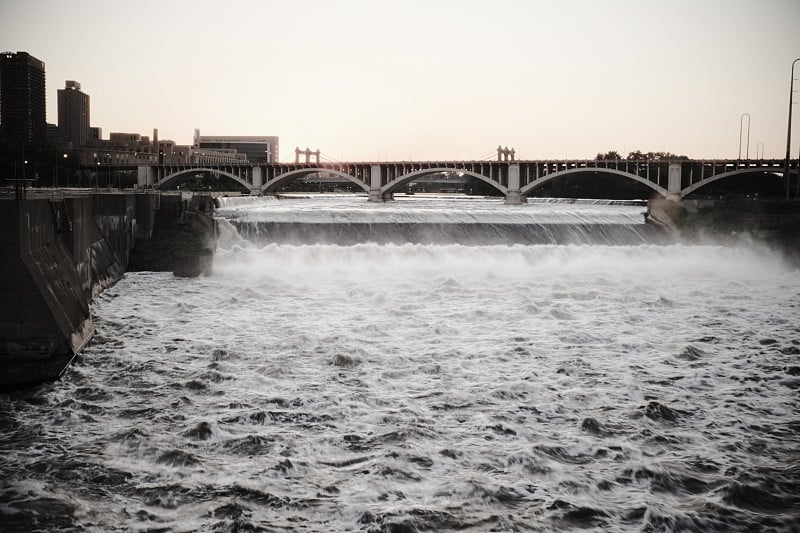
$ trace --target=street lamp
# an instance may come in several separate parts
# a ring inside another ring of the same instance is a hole
[[[56,159],[55,168],[55,173],[54,186],[57,190],[58,187],[59,171],[59,159],[57,155]],[[67,154],[65,153],[61,156],[65,159],[67,158]]]
[[[749,146],[750,124],[751,122],[749,113],[743,113],[740,118],[740,123],[739,146],[739,154],[738,159],[742,160],[741,159],[742,130],[743,122],[744,117],[747,116],[748,123],[747,130],[746,159],[749,159]]]
[[[28,160],[24,160],[23,163],[23,171],[22,192],[22,197],[24,198],[26,193],[25,193],[27,185],[27,179],[26,175]]]
[[[65,153],[62,156],[64,160],[65,168],[65,182],[66,187],[69,187],[69,169],[67,165],[67,161],[68,155],[69,154]]]
[[[797,62],[800,61],[799,57],[792,62],[790,81],[789,106],[788,115],[787,138],[784,173],[786,182],[786,199],[790,200],[790,146],[791,138],[792,116],[793,83],[794,81],[794,67]]]

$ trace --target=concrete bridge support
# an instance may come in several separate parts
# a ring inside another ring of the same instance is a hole
[[[673,163],[669,165],[668,176],[668,190],[666,199],[676,202],[680,202],[681,198],[682,167],[681,163]]]
[[[146,188],[151,187],[156,183],[155,176],[155,168],[151,166],[138,166],[137,173],[137,186],[140,188]]]
[[[252,181],[250,191],[250,195],[259,195],[261,192],[261,188],[263,184],[263,180],[262,169],[260,166],[254,166],[252,170]]]
[[[508,168],[508,190],[505,201],[506,204],[520,204],[524,202],[520,193],[520,168],[518,164],[510,164]]]
[[[373,202],[383,202],[384,198],[381,192],[381,181],[382,183],[381,168],[379,165],[372,165],[370,168],[370,189],[368,201]]]

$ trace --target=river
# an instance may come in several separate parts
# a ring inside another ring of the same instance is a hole
[[[649,235],[639,204],[542,202],[507,207],[492,199],[413,197],[375,206],[360,198],[319,197],[232,203],[219,209],[221,236],[212,276],[188,279],[152,272],[129,273],[94,302],[97,336],[58,382],[0,397],[0,531],[396,531],[797,531],[800,514],[800,397],[800,273],[769,249],[744,241],[737,245],[685,245]],[[503,242],[512,225],[529,228]],[[373,227],[379,239],[353,239]],[[427,224],[423,234],[408,228]]]

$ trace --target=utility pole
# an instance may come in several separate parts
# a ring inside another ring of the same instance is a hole
[[[739,148],[738,160],[741,160],[742,148],[742,140],[743,120],[746,115],[748,123],[747,129],[746,154],[745,159],[749,159],[749,148],[750,126],[750,117],[749,113],[743,113],[740,118]]]
[[[792,117],[793,84],[794,80],[794,69],[795,65],[800,59],[799,57],[792,62],[790,82],[789,105],[788,115],[787,138],[784,174],[786,182],[786,199],[790,200],[790,160]]]

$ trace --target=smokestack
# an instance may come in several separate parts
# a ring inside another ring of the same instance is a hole
[[[158,137],[158,132],[157,128],[154,128],[153,133],[153,146],[154,152],[157,157],[157,163],[159,164],[163,163],[163,158],[160,149]]]

